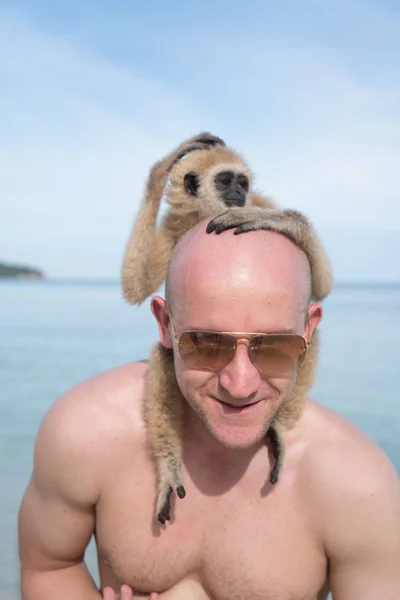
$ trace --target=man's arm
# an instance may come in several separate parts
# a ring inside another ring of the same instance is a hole
[[[375,463],[375,470],[369,469],[370,479],[367,486],[365,479],[359,485],[356,481],[354,494],[343,513],[342,523],[331,543],[330,574],[331,589],[334,600],[400,600],[400,485],[398,477],[393,467],[384,456]]]
[[[18,526],[22,600],[100,600],[101,596],[83,561],[84,553],[94,530],[94,509],[99,493],[95,462],[91,456],[90,425],[77,412],[77,402],[68,397],[56,403],[47,414],[39,430],[35,446],[34,469],[20,508]]]
[[[355,433],[355,440],[342,440],[342,444],[336,444],[336,458],[332,459],[332,453],[326,456],[325,472],[321,479],[323,493],[314,508],[318,509],[319,519],[323,533],[323,541],[329,562],[329,576],[332,595],[334,600],[400,600],[400,483],[398,475],[386,455],[369,439]]]

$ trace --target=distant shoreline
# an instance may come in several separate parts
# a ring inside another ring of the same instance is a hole
[[[40,269],[31,267],[24,265],[9,264],[0,262],[0,279],[16,279],[41,280],[45,279],[45,275]]]
[[[121,281],[116,278],[92,278],[84,277],[80,278],[68,277],[49,277],[37,270],[38,276],[33,269],[28,275],[24,273],[11,276],[3,276],[0,271],[0,280],[38,281],[51,285],[70,286],[87,286],[112,287],[121,285]],[[334,289],[341,290],[350,289],[348,290],[379,289],[400,289],[400,281],[337,281],[334,286]],[[34,271],[32,276],[32,271]]]

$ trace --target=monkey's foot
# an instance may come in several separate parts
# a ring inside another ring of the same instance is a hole
[[[208,223],[206,231],[210,233],[214,232],[218,234],[226,230],[235,228],[235,235],[246,231],[262,229],[269,223],[273,213],[277,213],[276,209],[271,209],[256,207],[247,207],[243,208],[239,207],[233,207],[219,214]]]
[[[269,482],[273,485],[278,481],[280,466],[277,461],[276,461],[274,466],[270,474]]]
[[[275,459],[275,463],[273,468],[270,474],[269,480],[272,485],[276,483],[278,479],[282,463],[283,455],[283,444],[281,438],[273,424],[269,429],[267,433],[270,439],[272,448],[272,452]]]
[[[157,516],[160,523],[164,525],[167,520],[169,521],[171,517],[171,496],[174,490],[172,486],[169,486],[165,493],[160,494],[157,507]],[[178,485],[176,488],[176,492],[179,498],[183,499],[187,493],[182,485]]]

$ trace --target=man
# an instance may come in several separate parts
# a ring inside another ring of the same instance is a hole
[[[321,600],[331,588],[334,600],[394,600],[400,598],[400,486],[397,474],[384,453],[358,429],[337,414],[308,399],[298,422],[284,433],[285,459],[278,483],[273,486],[266,481],[274,460],[265,433],[293,390],[296,374],[296,360],[290,373],[266,373],[262,349],[253,355],[249,350],[254,335],[265,333],[310,341],[322,317],[321,305],[310,302],[310,267],[305,255],[291,240],[274,232],[256,231],[237,236],[228,231],[219,236],[206,234],[203,222],[183,238],[174,253],[167,283],[167,301],[156,296],[151,307],[159,325],[161,344],[173,349],[177,381],[187,402],[187,419],[183,440],[183,471],[187,497],[176,501],[173,520],[163,527],[153,519],[157,481],[142,415],[148,365],[145,361],[115,369],[76,386],[52,406],[41,425],[36,444],[34,472],[21,506],[19,527],[23,600],[99,600],[100,596],[83,563],[83,554],[93,532],[96,536],[101,581],[105,600],[113,600],[118,592],[124,600],[151,595],[166,600],[246,599]],[[194,339],[199,341],[203,332],[231,332],[237,346],[234,354],[227,362],[217,353],[218,369],[204,370],[180,354],[175,338],[182,340],[188,330],[198,332]]]

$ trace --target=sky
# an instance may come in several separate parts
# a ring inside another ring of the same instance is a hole
[[[330,254],[336,281],[400,281],[400,4],[395,0],[278,0],[273,1],[204,0],[200,3],[157,0],[142,2],[123,0],[70,0],[50,3],[46,0],[0,0],[0,261],[29,264],[43,269],[50,278],[119,278],[124,248],[143,194],[149,167],[181,141],[201,131],[211,131],[246,157],[254,172],[256,186],[282,207],[302,210],[313,222]]]

